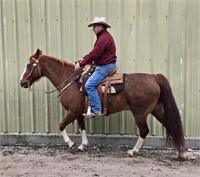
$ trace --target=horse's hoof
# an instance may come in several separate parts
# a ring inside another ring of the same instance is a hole
[[[129,150],[128,149],[127,154],[132,157],[133,157],[133,153],[134,153],[133,149]]]
[[[185,161],[186,159],[183,152],[179,152],[178,155],[177,160],[180,161]]]
[[[77,146],[75,142],[70,148],[70,152],[72,153],[76,153],[77,149]]]
[[[78,148],[79,151],[83,152],[87,146],[88,145],[81,144]]]
[[[186,158],[181,156],[179,156],[176,158],[178,159],[176,160],[181,162],[186,160]]]
[[[127,154],[132,157],[136,155],[139,155],[139,150],[134,148],[129,150],[128,149]]]
[[[78,148],[79,151],[83,152],[84,148],[85,147],[81,144]]]

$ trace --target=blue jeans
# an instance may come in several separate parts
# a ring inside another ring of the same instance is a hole
[[[108,65],[96,66],[95,70],[91,76],[87,81],[85,85],[85,88],[88,94],[92,111],[94,113],[101,113],[102,111],[101,100],[99,96],[98,92],[96,88],[102,80],[112,72],[116,66],[116,64],[106,64]]]

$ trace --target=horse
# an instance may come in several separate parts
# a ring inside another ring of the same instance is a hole
[[[160,74],[134,73],[130,73],[125,75],[124,89],[117,94],[110,95],[111,102],[108,105],[107,110],[109,114],[130,110],[132,113],[139,131],[138,139],[132,149],[128,150],[127,153],[130,156],[134,156],[134,154],[139,152],[149,131],[147,123],[147,118],[148,114],[152,114],[162,125],[166,130],[166,140],[172,140],[178,152],[178,158],[184,159],[185,142],[180,114],[168,80],[164,75]],[[44,55],[40,49],[37,49],[35,53],[29,57],[29,61],[20,79],[20,85],[24,88],[28,88],[36,81],[37,81],[44,76],[49,79],[59,93],[60,97],[60,101],[65,110],[67,110],[67,116],[60,122],[59,129],[63,137],[64,141],[70,148],[74,148],[75,144],[69,137],[66,131],[65,127],[72,122],[77,119],[81,137],[81,143],[78,149],[82,151],[85,149],[89,142],[86,135],[86,131],[85,120],[83,115],[84,111],[84,99],[82,94],[76,83],[77,81],[77,76],[80,72],[80,70],[75,70],[75,65],[66,61],[55,58],[50,56]]]

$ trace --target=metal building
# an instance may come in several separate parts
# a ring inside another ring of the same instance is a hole
[[[72,63],[84,55],[91,50],[95,40],[95,36],[90,28],[87,28],[88,23],[97,15],[106,16],[107,20],[112,27],[109,31],[111,32],[115,39],[117,50],[119,72],[129,73],[134,72],[161,73],[167,76],[169,80],[181,114],[185,136],[200,136],[200,74],[199,70],[200,66],[200,1],[196,0],[81,0],[0,0],[0,110],[1,114],[0,119],[0,132],[27,132],[58,133],[59,128],[59,123],[66,114],[59,103],[59,99],[56,98],[57,94],[47,95],[36,93],[35,94],[19,87],[19,79],[30,56],[39,48],[46,54],[54,56]],[[122,134],[134,134],[138,132],[133,118],[130,112],[122,112],[99,120],[87,119],[87,132],[91,133]],[[148,121],[151,135],[162,135],[162,127],[153,117],[149,116]],[[54,89],[52,85],[47,79],[43,79],[34,84],[33,88],[38,91]],[[68,132],[78,132],[78,128],[76,122],[68,126]]]

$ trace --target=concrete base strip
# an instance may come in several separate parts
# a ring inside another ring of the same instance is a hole
[[[0,146],[24,145],[31,146],[33,145],[42,146],[46,145],[51,146],[66,145],[61,135],[55,134],[44,134],[16,133],[12,133],[14,134],[8,133],[0,133]],[[116,135],[94,134],[87,134],[88,139],[91,146],[98,145],[109,145],[119,147],[123,146],[132,147],[136,142],[138,138],[137,136],[133,135]],[[143,147],[152,148],[166,148],[170,147],[166,144],[165,138],[158,136],[148,136],[145,140]],[[200,137],[187,137],[186,140],[186,148],[195,149],[200,149]],[[79,134],[69,134],[69,137],[75,142],[79,145],[81,144],[81,138]]]

